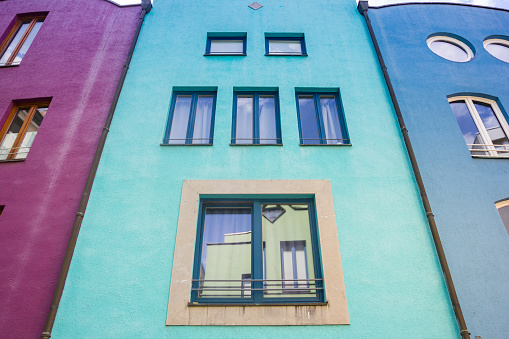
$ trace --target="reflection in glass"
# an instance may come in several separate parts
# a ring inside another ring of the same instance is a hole
[[[238,95],[237,98],[236,135],[236,144],[249,144],[253,143],[253,95]]]
[[[243,47],[243,40],[220,40],[212,39],[210,42],[210,54],[244,54]]]
[[[497,145],[509,145],[509,140],[501,126],[499,121],[496,116],[491,105],[486,103],[478,102],[474,101],[474,105],[484,125],[493,144]],[[496,149],[505,149],[505,147],[503,146],[501,147],[496,147]]]
[[[200,95],[198,98],[194,126],[192,144],[208,144],[210,141],[210,134],[211,126],[212,112],[214,97],[212,96],[207,96]]]
[[[17,159],[24,159],[27,155],[36,136],[41,123],[46,113],[47,109],[46,107],[39,107],[35,112],[34,116],[30,122],[22,140],[17,153],[15,157]]]
[[[189,120],[192,97],[191,95],[178,95],[176,101],[174,108],[170,134],[168,143],[173,144],[184,144],[186,140],[187,130]]]
[[[27,38],[20,49],[13,62],[15,64],[21,62],[22,59],[25,55],[27,51],[41,27],[43,22],[42,19],[41,20],[36,22],[34,26],[30,32]]]
[[[260,144],[270,144],[277,143],[276,123],[275,100],[273,95],[260,95],[259,98],[259,132]]]
[[[20,27],[18,31],[10,43],[5,52],[0,59],[0,65],[4,65],[6,63],[21,39],[21,38],[26,31],[30,24],[30,21],[26,22],[23,22]]]
[[[264,298],[277,297],[293,297],[297,293],[301,297],[316,297],[315,282],[308,279],[315,279],[309,213],[307,204],[262,204],[262,237],[264,245],[264,279],[267,280],[264,285]],[[271,213],[267,215],[263,214],[267,209]]]
[[[465,101],[458,101],[450,103],[451,108],[461,130],[465,141],[469,148],[470,149],[484,149],[484,146],[475,146],[475,144],[485,144],[485,142],[482,138]],[[486,155],[486,152],[472,152],[472,155]]]
[[[320,96],[320,100],[323,122],[324,126],[325,136],[327,144],[339,144],[343,143],[342,136],[337,109],[335,98],[334,96]]]
[[[435,41],[431,42],[429,46],[432,51],[436,54],[448,60],[458,62],[465,62],[470,60],[468,53],[464,49],[457,45],[447,41],[439,40]]]
[[[300,40],[294,41],[296,40],[269,40],[269,54],[302,54],[302,47],[301,42]]]
[[[508,44],[496,43],[490,43],[485,45],[485,49],[493,56],[498,59],[505,62],[509,63],[509,41]]]
[[[203,233],[202,252],[200,266],[200,289],[199,297],[250,297],[251,261],[251,208],[221,208],[207,207],[205,211],[205,217],[203,225]],[[213,280],[236,280],[218,282]]]
[[[302,135],[302,144],[320,144],[319,129],[318,131],[317,119],[314,102],[314,97],[311,95],[298,95],[299,107],[300,123]]]

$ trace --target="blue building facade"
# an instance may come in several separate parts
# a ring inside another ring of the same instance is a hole
[[[159,2],[145,19],[104,150],[54,326],[53,337],[174,338],[209,337],[397,337],[458,337],[459,332],[409,162],[367,31],[352,2],[263,1],[260,5],[220,0],[214,2],[192,1]]]
[[[508,338],[509,331],[506,311],[509,307],[509,226],[504,210],[509,195],[508,122],[509,94],[509,41],[509,14],[508,10],[490,9],[477,6],[442,4],[403,4],[391,6],[369,8],[369,14],[413,147],[447,258],[458,297],[470,334],[487,338]]]

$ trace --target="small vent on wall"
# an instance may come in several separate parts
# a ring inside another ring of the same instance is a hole
[[[253,3],[248,6],[248,7],[253,8],[251,9],[256,10],[264,6],[262,6],[262,5],[256,2]]]

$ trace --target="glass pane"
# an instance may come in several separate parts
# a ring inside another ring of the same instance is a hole
[[[509,63],[509,46],[503,44],[495,43],[490,43],[492,44],[487,44],[485,47],[488,52],[493,56],[498,59],[506,62]]]
[[[499,121],[496,116],[491,105],[489,104],[474,101],[474,104],[479,115],[487,131],[492,143],[495,145],[509,145],[509,140],[501,126]],[[503,146],[498,147],[494,147],[498,150],[509,150],[509,147]],[[501,152],[500,155],[504,155],[509,154],[509,152]]]
[[[458,101],[454,102],[450,102],[450,106],[461,130],[465,141],[470,150],[475,149],[484,149],[484,146],[474,146],[477,144],[481,144],[481,145],[485,143],[482,138],[475,123],[465,102],[463,101]],[[488,152],[470,152],[474,155],[486,155]]]
[[[210,50],[210,54],[243,54],[243,40],[217,40],[213,39],[215,40],[211,40]]]
[[[0,160],[4,160],[8,158],[9,153],[14,154],[17,150],[11,150],[12,147],[26,118],[28,115],[30,108],[20,108],[17,112],[6,134],[2,140],[0,144]]]
[[[21,38],[29,26],[30,22],[22,23],[22,24],[20,28],[10,43],[5,52],[0,59],[0,65],[4,65],[7,61],[11,55],[14,49],[15,49]]]
[[[37,21],[34,26],[30,32],[27,38],[23,44],[15,58],[13,63],[19,63],[22,59],[26,53],[28,49],[32,43],[34,39],[41,27],[43,22],[41,21]]]
[[[190,109],[192,100],[192,95],[178,95],[176,101],[173,114],[169,139],[169,144],[185,144],[187,134],[187,130],[190,113]]]
[[[302,144],[320,144],[320,141],[315,109],[314,100],[313,96],[303,96],[298,96],[299,103],[299,107],[300,123],[302,135]]]
[[[436,54],[448,60],[458,62],[465,62],[470,59],[467,52],[462,48],[450,42],[437,40],[430,43],[429,48]]]
[[[41,123],[47,111],[47,107],[39,107],[36,111],[32,119],[22,140],[17,153],[15,157],[17,159],[25,159],[29,151],[37,133]]]
[[[213,101],[214,97],[212,96],[205,96],[199,95],[198,99],[195,118],[193,134],[193,144],[208,144],[210,141],[211,120],[212,116]]]
[[[262,237],[265,245],[264,252],[264,278],[268,281],[264,282],[264,297],[295,297],[297,293],[299,297],[316,297],[315,281],[315,277],[308,204],[262,204]]]
[[[269,96],[265,96],[259,95],[259,132],[260,144],[273,144],[277,143],[276,122],[275,102],[275,98],[273,95]]]
[[[199,297],[250,297],[251,257],[251,208],[219,208],[207,207],[205,211],[205,218],[203,224],[203,237],[200,273],[200,288]],[[227,281],[211,281],[213,280],[229,280]]]
[[[498,211],[501,217],[507,231],[509,234],[509,206],[505,206],[498,209]]]
[[[240,96],[240,94],[237,98],[237,105],[236,128],[236,144],[253,144],[253,95],[246,95]]]
[[[333,96],[320,96],[320,100],[322,117],[323,121],[326,141],[327,144],[342,144],[343,142],[342,138],[343,138],[340,126],[339,119],[335,97]]]
[[[302,54],[302,50],[301,41],[287,40],[288,41],[282,40],[269,40],[269,54]]]

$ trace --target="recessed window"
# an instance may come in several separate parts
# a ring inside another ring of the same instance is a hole
[[[468,147],[473,156],[509,156],[509,126],[502,112],[495,101],[478,97],[462,97],[449,98],[450,105]]]
[[[10,66],[19,65],[21,61],[27,52],[34,39],[41,27],[45,17],[43,16],[38,16],[34,17],[23,17],[18,19],[4,41],[0,46],[1,55],[0,60],[0,66]]]
[[[5,207],[5,205],[0,205],[0,215],[1,215]]]
[[[211,145],[213,141],[213,123],[215,110],[216,92],[174,92],[171,100],[169,118],[164,139],[162,144],[189,145]]]
[[[234,99],[233,120],[232,137],[232,144],[252,144],[256,145],[265,144],[282,144],[281,137],[279,111],[279,102],[277,92],[234,92]]]
[[[222,55],[226,56],[231,55],[246,55],[246,35],[240,33],[236,35],[222,36],[208,36],[207,40],[207,44],[206,51],[205,55]]]
[[[274,36],[267,36],[266,34],[266,39],[265,43],[266,47],[266,55],[295,56],[306,56],[307,54],[303,35],[298,37]]]
[[[17,105],[13,108],[0,132],[0,160],[21,160],[26,158],[48,109],[49,102],[35,104]]]
[[[436,54],[441,57],[448,60],[456,62],[467,62],[471,60],[474,56],[472,49],[464,42],[463,42],[458,39],[448,36],[435,35],[427,39],[427,44],[430,49]]]
[[[507,63],[509,63],[509,41],[505,39],[499,38],[494,38],[492,39],[486,39],[483,43],[485,49],[493,56],[498,59]]]
[[[509,235],[509,199],[505,199],[507,200],[500,201],[496,203],[496,206],[505,227]]]
[[[350,144],[338,94],[336,93],[296,93],[297,104],[297,108],[299,119],[300,145],[327,145]]]

